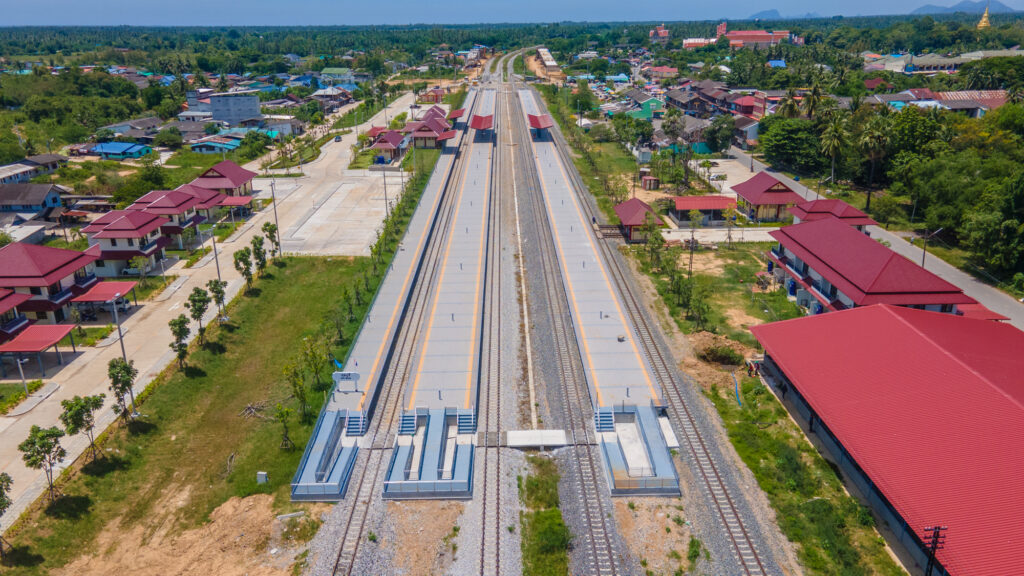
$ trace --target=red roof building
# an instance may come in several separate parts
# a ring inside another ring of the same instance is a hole
[[[620,221],[627,242],[640,242],[646,240],[642,229],[652,219],[657,225],[661,226],[661,219],[655,211],[647,204],[636,197],[614,206],[614,210]]]
[[[192,184],[184,184],[175,190],[191,195],[199,201],[195,207],[198,212],[206,212],[207,219],[211,216],[210,211],[219,206],[222,200],[226,196],[215,190],[212,190],[196,186]]]
[[[493,115],[473,115],[470,120],[469,126],[476,130],[490,130],[493,126]]]
[[[366,131],[366,135],[372,140],[376,139],[381,133],[388,131],[388,128],[385,126],[373,126],[368,130]]]
[[[549,129],[553,126],[552,118],[546,114],[538,115],[528,114],[528,121],[530,128],[540,131],[540,130]]]
[[[742,30],[738,31],[730,31],[724,34],[730,40],[730,46],[737,47],[765,47],[779,44],[790,39],[790,35],[789,31],[782,30],[769,32],[764,30]]]
[[[945,546],[936,553],[941,574],[984,576],[1024,574],[1024,556],[1019,553],[1024,536],[1024,410],[1024,333],[1008,324],[882,305],[824,315],[764,324],[751,329],[766,351],[763,374],[807,431],[817,435],[830,458],[839,465],[844,481],[857,487],[889,529],[895,531],[894,545],[905,547],[921,567],[926,561],[920,538],[926,526],[947,526]]]
[[[654,66],[646,69],[644,72],[647,76],[654,80],[656,80],[672,78],[678,75],[678,69],[674,67],[664,66]]]
[[[195,195],[179,190],[155,190],[141,197],[125,210],[142,211],[167,218],[169,222],[161,227],[160,232],[169,237],[176,237],[179,249],[184,249],[184,232],[188,229],[196,229],[199,223],[205,220],[195,209],[202,203]],[[224,196],[215,192],[219,196]]]
[[[405,145],[405,138],[402,133],[396,130],[390,130],[379,135],[376,142],[370,148],[376,150],[378,155],[386,158],[389,162],[400,155],[402,150]]]
[[[225,160],[215,165],[206,171],[191,183],[196,186],[217,191],[227,195],[234,196],[249,194],[253,191],[252,182],[257,174],[242,167],[231,161]]]
[[[28,293],[18,293],[11,289],[0,288],[0,342],[8,340],[30,324],[26,315],[20,312],[18,308],[21,304],[32,298],[32,295]]]
[[[751,219],[761,221],[782,221],[788,207],[804,202],[803,198],[783,183],[767,172],[760,172],[746,181],[732,187],[738,198],[738,208]]]
[[[956,305],[975,302],[958,288],[835,218],[827,218],[784,227],[769,234],[780,242],[767,255],[771,262],[770,267],[780,281],[786,281],[791,296],[796,296],[797,303],[815,313],[864,306],[881,303],[920,308],[940,312],[956,312]]]
[[[427,103],[441,103],[445,96],[445,91],[440,88],[433,88],[419,95],[419,101]]]
[[[14,295],[7,294],[3,301],[17,307],[18,312],[27,313],[30,319],[51,323],[61,322],[69,317],[69,304],[73,296],[86,290],[98,282],[94,269],[95,256],[90,253],[15,242],[0,248],[0,287],[14,292]]]
[[[802,203],[787,209],[794,217],[794,223],[819,220],[826,218],[834,218],[861,231],[865,231],[866,226],[878,224],[860,210],[838,199],[821,199]]]
[[[89,238],[90,246],[88,252],[99,258],[96,262],[96,274],[104,277],[119,276],[138,271],[130,269],[129,260],[141,256],[147,260],[149,270],[165,257],[163,248],[169,244],[168,238],[160,233],[161,227],[168,225],[171,221],[166,218],[143,210],[116,210],[105,214],[81,230]]]
[[[700,196],[680,196],[673,199],[674,205],[669,215],[681,226],[689,227],[690,221],[690,211],[695,210],[704,215],[700,225],[705,226],[723,222],[727,219],[724,213],[731,209],[736,209],[737,205],[736,200],[728,196],[714,195],[704,195]]]

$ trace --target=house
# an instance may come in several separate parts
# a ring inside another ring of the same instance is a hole
[[[704,111],[699,95],[695,92],[691,91],[685,91],[677,89],[669,90],[665,95],[665,99],[666,105],[679,109],[686,113],[693,114],[699,113]]]
[[[239,196],[251,194],[253,190],[252,182],[257,174],[244,168],[229,160],[225,160],[213,166],[190,183],[195,186],[218,191],[228,196]]]
[[[241,144],[241,139],[224,136],[207,136],[193,143],[188,147],[191,151],[204,154],[224,154],[236,150]]]
[[[131,269],[130,261],[137,257],[145,257],[149,270],[165,257],[164,249],[169,243],[169,239],[161,234],[160,228],[170,223],[169,219],[140,210],[114,210],[103,215],[81,230],[89,240],[90,247],[86,252],[98,258],[95,262],[95,273],[102,277],[120,276],[139,271]]]
[[[60,189],[57,185],[49,184],[16,183],[0,185],[0,212],[12,212],[26,215],[31,214],[35,217],[62,205]],[[42,214],[44,218],[48,214]]]
[[[70,318],[70,303],[73,296],[85,292],[98,281],[94,269],[95,256],[90,253],[16,242],[0,247],[0,288],[11,290],[18,294],[31,296],[18,304],[18,310],[32,320],[44,323],[58,323]]]
[[[757,102],[754,96],[750,94],[737,94],[735,99],[730,100],[730,107],[731,111],[737,114],[748,116],[753,116]]]
[[[179,249],[185,249],[184,237],[187,230],[191,230],[191,234],[197,235],[197,227],[205,218],[197,214],[197,206],[201,203],[198,197],[183,191],[173,190],[156,190],[145,194],[125,209],[142,211],[167,218],[169,222],[160,227],[160,232],[172,240],[176,239]]]
[[[17,308],[22,304],[33,297],[31,294],[22,293],[18,293],[13,290],[4,288],[0,288],[0,342],[6,341],[12,338],[30,324],[28,317]]]
[[[653,80],[660,80],[673,78],[678,75],[678,68],[667,66],[655,66],[648,68],[642,72],[644,75]]]
[[[193,196],[198,201],[194,208],[196,212],[208,220],[212,219],[213,215],[213,211],[217,209],[227,197],[218,191],[204,188],[190,184],[185,184],[174,190]]]
[[[759,121],[753,118],[746,116],[734,116],[734,139],[742,149],[747,149],[751,146],[756,145],[759,134]]]
[[[238,125],[245,120],[261,117],[259,90],[239,90],[227,92],[209,94],[209,109],[213,121],[224,122],[232,126]]]
[[[410,134],[413,139],[413,145],[418,148],[436,148],[443,145],[444,141],[451,138],[455,135],[454,131],[450,131],[451,127],[444,119],[434,116],[432,116],[426,120],[409,122],[401,132],[404,134]]]
[[[330,84],[355,84],[356,82],[355,76],[350,68],[340,67],[329,67],[322,69],[320,73],[321,79],[325,80]]]
[[[384,158],[388,163],[401,155],[403,150],[407,147],[407,140],[400,131],[394,130],[389,130],[378,135],[376,142],[370,148],[375,150],[378,158]]]
[[[882,90],[888,90],[892,89],[892,85],[883,78],[870,78],[864,80],[864,85],[866,89],[871,91]]]
[[[782,221],[785,217],[786,209],[805,200],[783,183],[767,172],[760,172],[753,177],[746,181],[731,187],[737,196],[739,210],[751,220],[762,221]]]
[[[976,302],[958,288],[836,218],[825,218],[788,226],[768,233],[780,243],[765,254],[769,259],[769,269],[780,282],[785,282],[790,295],[795,297],[798,305],[808,309],[811,314],[883,303],[898,306],[904,306],[955,314],[957,305]]]
[[[679,118],[682,125],[680,136],[685,143],[692,145],[705,142],[704,133],[707,128],[711,126],[713,121],[706,119],[685,115]]]
[[[419,101],[423,103],[429,103],[438,104],[442,103],[446,94],[444,90],[440,88],[433,88],[419,95]]]
[[[155,133],[157,129],[163,122],[159,117],[147,117],[143,118],[127,120],[102,127],[104,129],[109,130],[116,136],[122,135],[131,130],[136,130],[145,133]]]
[[[56,154],[31,155],[22,160],[8,165],[0,166],[0,185],[22,182],[26,182],[37,176],[52,174],[60,167],[67,164],[69,158]]]
[[[104,159],[120,160],[129,159],[140,158],[152,153],[152,148],[147,145],[133,143],[119,142],[105,142],[94,145],[91,149],[90,153],[99,156]]]
[[[1024,575],[1024,561],[1019,544],[1024,537],[1024,499],[1006,496],[1024,494],[1024,392],[1021,377],[1024,372],[1024,333],[1009,324],[883,305],[759,325],[750,329],[765,350],[762,378],[836,469],[840,478],[870,506],[884,532],[910,572],[923,574],[929,555],[923,544],[925,527],[948,526],[948,537],[935,554],[936,574],[970,574],[976,576]]]
[[[736,200],[728,196],[716,195],[703,195],[701,196],[681,196],[673,198],[673,206],[669,211],[669,216],[682,228],[690,228],[690,211],[695,210],[701,213],[702,218],[698,226],[722,226],[726,220],[725,213],[730,210],[735,210],[737,205]]]
[[[794,216],[793,223],[795,224],[829,218],[834,218],[867,234],[866,227],[872,225],[877,226],[877,223],[860,210],[838,199],[819,199],[798,204],[788,208],[788,212]]]
[[[637,198],[633,198],[613,207],[615,212],[619,219],[622,230],[627,242],[646,242],[646,237],[643,229],[651,222],[660,227],[662,223],[660,218],[650,206]]]
[[[319,104],[321,109],[325,114],[333,112],[348,102],[352,101],[352,95],[348,90],[335,86],[329,86],[315,91],[310,97]]]
[[[659,44],[663,46],[667,44],[671,38],[671,31],[664,26],[664,24],[660,24],[649,31],[649,40],[653,43]]]

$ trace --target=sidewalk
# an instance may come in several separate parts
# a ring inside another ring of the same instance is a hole
[[[925,260],[926,269],[962,289],[966,294],[993,311],[1010,318],[1009,323],[1024,331],[1024,304],[1017,301],[1011,296],[989,285],[984,283],[933,255],[929,255]],[[868,228],[872,238],[888,242],[892,250],[908,258],[914,262],[920,264],[922,253],[921,248],[913,246],[901,237],[875,225]],[[816,198],[815,191],[810,189],[779,172],[772,172],[773,176],[784,183],[797,193],[810,201]],[[752,160],[749,154],[733,146],[729,153],[747,166]],[[753,159],[754,170],[759,171],[768,168],[764,163]]]
[[[97,435],[115,420],[112,408],[114,402],[108,389],[107,366],[110,360],[121,355],[120,345],[101,347],[83,347],[58,370],[48,373],[54,376],[47,381],[60,385],[58,389],[28,412],[19,416],[0,417],[0,471],[7,472],[13,479],[11,508],[0,519],[0,533],[4,532],[46,489],[45,475],[40,471],[26,468],[17,447],[27,436],[32,425],[44,427],[58,426],[62,400],[76,396],[107,394],[106,404],[97,414]],[[122,322],[127,357],[134,362],[139,374],[134,389],[137,396],[173,359],[168,321],[187,311],[184,305],[193,287],[205,287],[208,281],[217,277],[217,267],[204,258],[206,262],[190,268],[174,267],[179,279],[151,300],[140,303],[140,308]],[[355,131],[340,142],[329,142],[323,146],[320,157],[304,166],[305,176],[293,179],[296,185],[291,193],[278,197],[277,213],[282,234],[305,214],[310,204],[341,183],[355,135]],[[260,235],[263,222],[274,221],[274,209],[269,205],[254,215],[242,229],[234,234],[230,243],[217,243],[221,277],[228,282],[227,297],[228,301],[237,295],[244,282],[232,264],[234,251],[247,246],[254,235]],[[58,469],[66,468],[89,447],[84,433],[61,439],[68,456]],[[408,106],[412,95],[404,95],[389,107],[388,117]],[[383,111],[359,127],[363,130],[375,122],[383,122]],[[204,320],[204,326],[215,316],[212,309]],[[268,189],[254,192],[270,194]],[[270,182],[259,178],[256,183]],[[196,326],[192,323],[193,338]]]

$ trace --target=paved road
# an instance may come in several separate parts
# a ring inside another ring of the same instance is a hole
[[[42,472],[25,468],[17,447],[27,436],[30,427],[34,424],[46,427],[57,425],[61,400],[77,395],[108,394],[107,405],[97,414],[99,431],[114,421],[106,371],[109,360],[120,355],[120,348],[113,337],[106,346],[79,349],[71,361],[59,367],[50,365],[55,361],[47,357],[48,380],[60,384],[60,388],[28,413],[17,417],[0,417],[0,470],[11,475],[14,481],[11,497],[15,503],[0,519],[0,533],[7,530],[14,521],[45,489],[45,478]],[[218,277],[213,258],[206,258],[189,270],[179,263],[167,271],[180,276],[179,280],[162,293],[131,312],[122,322],[127,356],[134,361],[140,375],[135,387],[136,395],[173,360],[170,344],[169,320],[186,311],[184,304],[193,287],[204,287],[209,280]],[[308,215],[309,208],[336,192],[343,178],[355,138],[355,133],[345,136],[341,142],[330,142],[323,147],[321,157],[303,167],[304,177],[277,180],[279,222],[282,233]],[[224,243],[218,243],[220,269],[223,279],[229,282],[228,299],[236,295],[243,282],[231,263],[234,251],[246,246],[266,221],[273,221],[274,211],[268,205]],[[61,440],[68,453],[65,464],[69,464],[88,447],[83,434]],[[254,183],[259,197],[269,196],[268,179],[259,178]],[[411,103],[412,95],[406,95],[390,106],[389,115]],[[363,225],[375,230],[384,212],[380,209],[375,222],[367,220]],[[382,111],[361,128],[384,120]],[[38,369],[30,362],[28,378],[38,377]],[[212,311],[204,321],[204,326],[214,316]],[[250,164],[250,169],[257,170],[258,166]]]
[[[1010,318],[1009,323],[1024,331],[1024,305],[1006,293],[980,281],[931,254],[925,258],[925,268],[942,278],[963,289],[964,293],[973,298],[991,310]],[[920,247],[913,246],[901,237],[875,225],[868,228],[872,238],[887,241],[890,245],[891,249],[917,263],[921,261],[922,251]],[[774,176],[789,186],[797,193],[810,200],[815,199],[816,195],[814,191],[778,172],[773,172]],[[755,170],[767,169],[767,165],[752,159],[749,154],[738,148],[732,147],[729,152],[743,163],[749,163],[753,160]]]

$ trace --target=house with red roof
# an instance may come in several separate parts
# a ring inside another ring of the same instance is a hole
[[[407,146],[407,139],[400,131],[394,130],[390,130],[380,134],[375,142],[370,148],[376,151],[377,156],[382,157],[389,162],[400,156]]]
[[[644,75],[653,80],[659,80],[673,78],[678,75],[678,68],[667,66],[652,66],[643,71]]]
[[[662,223],[659,215],[647,204],[636,197],[614,206],[614,210],[619,219],[622,230],[627,242],[646,242],[646,237],[643,229],[651,220],[660,227]]]
[[[174,190],[193,196],[199,201],[194,207],[197,213],[208,220],[212,218],[215,210],[219,208],[227,197],[216,190],[208,189],[193,185],[192,183],[183,185]]]
[[[6,341],[12,338],[30,324],[28,317],[17,309],[21,304],[32,298],[32,294],[14,292],[14,290],[5,288],[0,288],[0,342]]]
[[[813,221],[828,218],[834,218],[867,234],[866,227],[873,225],[878,226],[876,222],[860,210],[839,199],[819,199],[798,204],[787,209],[793,216],[794,224],[807,221]]]
[[[105,214],[80,230],[89,239],[90,247],[87,252],[98,258],[95,263],[96,274],[103,277],[120,276],[139,272],[130,268],[130,260],[140,256],[146,258],[148,269],[152,269],[160,260],[165,258],[164,248],[169,244],[169,239],[161,233],[161,227],[168,225],[171,221],[167,218],[141,210],[116,210]]]
[[[751,220],[772,222],[785,220],[788,207],[804,202],[803,197],[797,194],[786,185],[767,172],[762,171],[746,181],[731,187],[737,195],[738,209]]]
[[[248,195],[253,192],[252,181],[257,174],[242,167],[231,161],[225,160],[213,166],[191,182],[192,185],[220,192],[228,196],[239,196]]]
[[[201,202],[196,196],[179,190],[155,190],[141,197],[125,209],[128,210],[139,210],[167,218],[169,222],[160,228],[161,233],[171,239],[176,240],[179,249],[184,249],[184,237],[188,229],[197,235],[197,226],[206,219],[197,213],[197,207]]]
[[[30,320],[46,323],[58,323],[70,317],[70,304],[73,297],[87,290],[98,282],[94,264],[96,256],[91,253],[16,242],[0,247],[0,288],[16,293],[0,299],[14,304],[17,309],[9,321],[17,320],[18,315],[24,314]]]
[[[879,304],[910,307],[945,313],[957,313],[957,305],[976,302],[959,288],[907,259],[836,218],[825,218],[784,227],[769,234],[780,242],[768,252],[769,269],[779,281],[785,283],[790,296],[795,297],[797,304],[809,310],[811,314]]]
[[[735,210],[737,206],[736,200],[730,197],[721,195],[703,195],[699,196],[678,196],[673,198],[673,206],[669,211],[669,216],[681,227],[690,228],[690,211],[696,210],[703,216],[699,226],[721,226],[726,220],[725,214],[730,210]]]
[[[454,136],[454,132],[449,133],[451,129],[450,124],[445,120],[443,116],[432,115],[424,120],[408,122],[401,132],[411,136],[413,145],[418,148],[436,148],[443,145],[444,141]]]
[[[671,37],[671,31],[664,26],[664,24],[660,24],[649,31],[649,40],[652,42],[663,45],[667,44]]]
[[[420,94],[419,101],[423,103],[432,103],[437,104],[442,103],[446,94],[444,89],[438,87],[426,91]]]
[[[1024,333],[1007,324],[880,304],[836,313],[763,324],[750,329],[766,351],[761,376],[826,458],[839,468],[843,482],[869,504],[890,545],[897,549],[911,573],[921,574],[929,558],[923,544],[926,527],[944,526],[945,543],[936,553],[935,574],[985,576],[1024,574],[1024,556],[1020,552],[1024,529],[1024,423]]]

